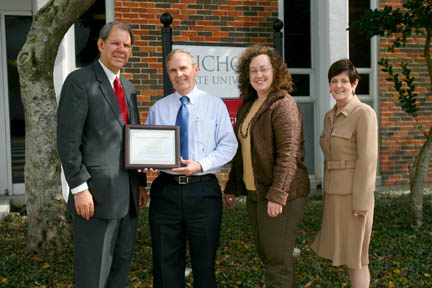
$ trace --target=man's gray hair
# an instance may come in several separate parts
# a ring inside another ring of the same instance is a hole
[[[123,30],[128,32],[130,35],[131,41],[131,45],[133,45],[134,41],[134,37],[132,29],[128,24],[121,22],[117,21],[113,21],[105,24],[102,28],[99,33],[99,38],[103,40],[104,41],[108,38],[111,31],[114,25]]]
[[[177,49],[172,50],[167,56],[166,59],[166,63],[167,63],[176,55],[180,53],[182,53],[186,54],[190,57],[192,65],[193,66],[197,65],[197,62],[194,56],[189,52],[185,50],[177,48]]]

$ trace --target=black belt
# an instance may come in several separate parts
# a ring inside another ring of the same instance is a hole
[[[174,175],[162,172],[161,172],[159,176],[160,177],[161,177],[165,180],[167,180],[174,183],[184,185],[182,184],[187,184],[200,182],[209,181],[215,178],[216,177],[214,174],[210,174],[194,176],[178,175]]]

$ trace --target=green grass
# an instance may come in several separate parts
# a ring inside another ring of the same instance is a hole
[[[405,219],[408,207],[408,195],[393,196],[383,193],[377,194],[374,225],[370,251],[371,287],[432,287],[432,195],[424,195],[424,227],[419,230],[412,228]],[[12,213],[0,225],[0,287],[73,287],[72,280],[73,275],[72,246],[63,255],[47,258],[26,254],[25,249],[27,218],[17,213]],[[217,274],[219,287],[262,287],[263,268],[256,254],[248,224],[244,203],[233,209],[225,208],[217,260]],[[321,225],[322,201],[321,197],[314,197],[307,202],[305,216],[300,227],[296,245],[302,252],[296,262],[297,278],[299,287],[350,287],[345,267],[331,267],[328,261],[315,256],[309,247]],[[141,211],[136,250],[127,287],[151,287],[151,251],[150,236],[147,218],[147,210]],[[192,280],[190,276],[187,280],[188,287],[192,287]]]

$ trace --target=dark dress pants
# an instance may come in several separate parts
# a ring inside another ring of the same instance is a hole
[[[212,175],[211,179],[207,181],[185,184],[178,184],[160,175],[153,183],[151,189],[151,199],[149,213],[149,219],[152,241],[153,263],[153,288],[185,288],[185,273],[186,247],[188,242],[192,266],[193,288],[210,288],[217,287],[215,273],[215,258],[219,239],[222,211],[221,191],[217,179]]]
[[[260,199],[257,195],[256,191],[248,191],[247,204],[248,215],[258,254],[264,265],[265,269],[265,283],[267,288],[292,288],[297,287],[296,282],[293,254],[295,245],[298,226],[304,215],[304,207],[307,197],[300,197],[287,202],[283,209],[283,213],[275,217],[270,217],[267,212],[267,206],[268,200],[264,198]]]
[[[120,219],[102,219],[93,217],[87,220],[77,215],[74,216],[74,258],[75,280],[75,287],[80,288],[100,288],[111,287],[116,288],[125,287],[127,282],[129,270],[134,252],[136,239],[137,219],[136,212],[130,209],[126,216]]]

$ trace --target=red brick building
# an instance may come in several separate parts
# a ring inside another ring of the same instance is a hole
[[[406,62],[412,70],[411,76],[415,77],[416,90],[419,94],[419,110],[418,123],[423,127],[417,128],[418,125],[411,116],[401,110],[398,100],[398,95],[393,87],[393,82],[384,81],[389,75],[379,70],[378,84],[379,106],[380,140],[380,172],[384,185],[392,185],[405,184],[409,183],[409,168],[412,164],[425,139],[423,132],[427,133],[432,125],[432,95],[430,89],[430,85],[426,63],[424,56],[424,44],[426,40],[424,36],[416,36],[408,39],[406,46],[396,49],[391,53],[386,51],[394,37],[381,37],[378,44],[379,58],[384,57],[399,62]],[[396,8],[402,8],[402,1],[381,0],[378,7],[382,8],[387,5]],[[428,171],[431,176],[430,167]],[[428,182],[432,180],[429,176]]]
[[[141,92],[140,103],[143,118],[145,118],[149,107],[158,97],[162,97],[162,87],[161,36],[159,32],[161,28],[159,17],[164,12],[170,13],[174,19],[172,26],[173,32],[173,41],[191,42],[238,43],[242,44],[259,43],[273,46],[273,35],[272,22],[280,16],[277,0],[258,1],[208,1],[191,0],[169,4],[165,1],[116,1],[115,10],[115,18],[120,21],[131,23],[134,27],[140,42],[139,54],[134,52],[134,57],[139,57],[141,63],[146,63],[140,73],[149,74],[153,73],[144,68],[157,69],[158,75],[151,80],[146,77],[136,78],[133,74],[134,68],[140,66],[133,62],[125,70],[130,76]],[[379,175],[384,185],[408,184],[409,178],[408,168],[412,163],[414,157],[424,142],[424,136],[415,128],[416,124],[413,118],[401,110],[397,98],[398,96],[391,82],[385,81],[388,76],[373,62],[368,68],[375,69],[378,76],[374,84],[368,76],[374,72],[367,73],[369,85],[377,85],[377,96],[373,95],[371,99],[377,99],[377,105],[370,101],[377,111],[380,125],[380,163]],[[417,80],[418,92],[429,97],[420,97],[421,109],[419,121],[426,128],[430,127],[432,118],[430,104],[431,100],[427,75],[423,52],[424,37],[414,37],[408,41],[407,45],[390,54],[386,49],[392,40],[388,37],[380,37],[377,44],[377,51],[376,59],[383,57],[394,59],[402,59],[410,64]],[[397,9],[402,7],[401,1],[379,1],[379,3],[370,3],[382,8],[387,5]],[[353,2],[347,11],[356,17],[362,7]],[[297,47],[302,50],[306,47]],[[296,8],[295,4],[289,6]],[[369,87],[369,92],[374,90]],[[286,39],[290,35],[285,34]],[[349,50],[355,50],[354,46]],[[209,2],[214,4],[205,4]]]
[[[323,157],[319,147],[319,138],[324,115],[334,103],[329,92],[327,77],[327,69],[333,61],[345,57],[350,57],[359,70],[361,78],[357,93],[361,100],[367,103],[375,109],[379,118],[379,144],[380,154],[377,184],[390,185],[408,184],[409,176],[408,169],[424,140],[413,119],[400,109],[396,93],[391,83],[386,81],[387,75],[383,73],[377,63],[380,58],[403,59],[410,65],[416,78],[416,87],[421,94],[419,120],[427,130],[432,124],[432,102],[428,76],[423,55],[423,44],[426,38],[418,36],[408,39],[407,46],[390,53],[386,51],[391,39],[382,37],[367,41],[346,30],[350,22],[356,19],[367,9],[382,8],[386,5],[401,9],[403,0],[339,0],[335,1],[273,0],[258,0],[252,1],[230,0],[97,0],[94,7],[68,32],[60,48],[55,71],[55,86],[58,93],[67,74],[77,67],[85,65],[96,57],[94,41],[97,36],[94,31],[98,31],[105,21],[117,20],[131,24],[135,34],[135,43],[132,57],[123,72],[132,81],[139,92],[138,99],[142,122],[146,117],[150,106],[164,95],[163,80],[162,39],[160,16],[164,13],[170,13],[174,19],[171,25],[174,44],[179,43],[192,46],[204,43],[222,50],[226,47],[242,47],[254,43],[273,45],[273,22],[277,19],[284,21],[283,36],[283,54],[295,84],[294,96],[303,112],[307,165],[314,188],[321,182]],[[22,163],[23,152],[19,152],[23,141],[21,111],[16,100],[19,96],[14,89],[13,59],[14,49],[9,43],[20,42],[17,31],[24,32],[31,24],[31,15],[47,1],[38,0],[36,7],[31,0],[18,0],[0,3],[0,43],[3,53],[0,60],[1,90],[0,113],[5,118],[0,129],[1,138],[0,145],[0,194],[23,194]],[[224,183],[229,166],[219,177]]]

